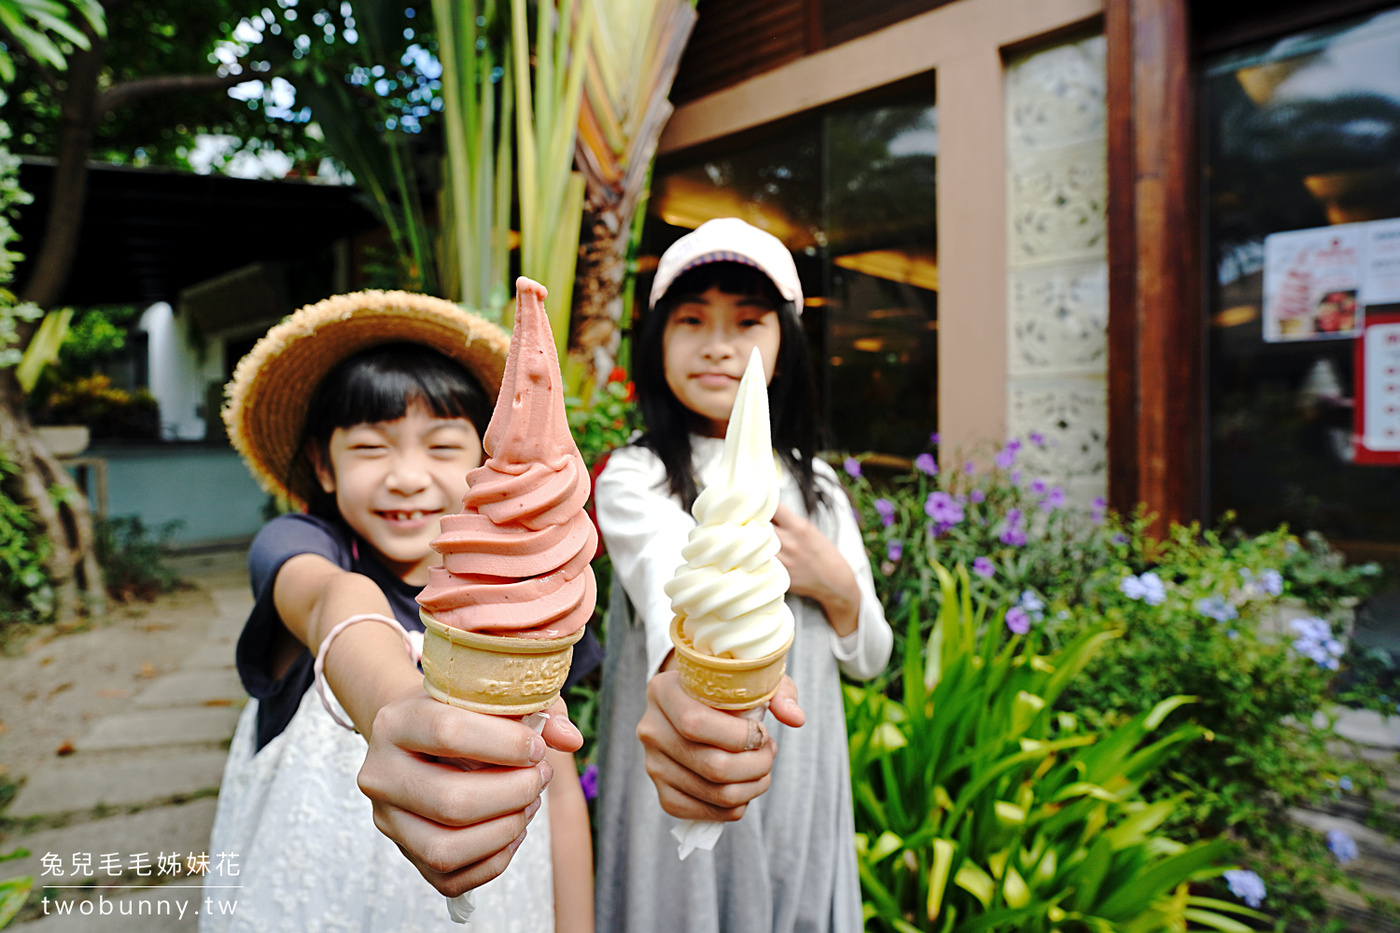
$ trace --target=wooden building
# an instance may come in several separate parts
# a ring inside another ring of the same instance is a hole
[[[1067,477],[1081,502],[1101,495],[1122,510],[1143,502],[1167,519],[1212,519],[1233,510],[1246,527],[1318,528],[1358,557],[1400,554],[1400,466],[1359,463],[1353,448],[1356,329],[1339,328],[1333,303],[1315,329],[1279,331],[1279,303],[1265,300],[1266,258],[1293,241],[1275,234],[1345,225],[1346,235],[1373,236],[1371,222],[1400,217],[1400,8],[1391,0],[1237,0],[891,0],[844,4],[834,0],[699,0],[700,15],[672,94],[677,107],[662,140],[643,249],[648,257],[706,218],[735,213],[774,232],[795,251],[809,296],[803,320],[817,354],[832,447],[913,456],[937,430],[945,457],[1039,431],[1053,442],[1033,451],[1032,468]]]

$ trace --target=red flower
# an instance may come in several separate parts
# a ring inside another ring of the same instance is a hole
[[[621,365],[613,367],[608,377],[607,382],[622,382],[626,380],[627,374],[625,369]]]

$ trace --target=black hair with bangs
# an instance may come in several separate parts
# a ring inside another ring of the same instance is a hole
[[[713,287],[730,296],[765,298],[778,313],[780,341],[774,374],[767,388],[774,447],[788,470],[796,477],[807,513],[830,501],[817,483],[812,463],[820,441],[816,389],[807,346],[794,303],[785,301],[770,278],[757,268],[735,261],[717,261],[700,265],[678,276],[654,308],[640,318],[633,354],[633,379],[645,431],[636,443],[654,452],[665,467],[670,491],[688,511],[699,493],[692,458],[691,432],[701,427],[700,418],[678,400],[665,380],[663,334],[671,313],[684,297],[701,294]]]
[[[475,377],[459,362],[426,345],[409,342],[397,342],[374,346],[344,359],[323,379],[310,400],[300,449],[304,452],[314,446],[322,457],[328,457],[330,437],[336,429],[369,423],[392,421],[404,417],[412,402],[422,402],[436,418],[467,418],[484,438],[493,407],[489,396]],[[334,496],[313,482],[307,510],[313,515],[331,520],[340,519]]]

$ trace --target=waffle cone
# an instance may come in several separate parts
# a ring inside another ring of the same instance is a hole
[[[419,611],[425,628],[422,662],[425,689],[433,698],[457,707],[491,715],[522,716],[544,710],[556,700],[569,672],[574,644],[583,636],[583,628],[568,637],[549,639],[513,637],[465,631],[442,624],[426,611]]]
[[[673,617],[670,633],[683,689],[692,697],[710,707],[725,710],[747,710],[767,702],[775,693],[785,670],[785,657],[792,644],[791,636],[780,650],[756,659],[737,659],[716,657],[699,652],[683,634],[684,615]]]

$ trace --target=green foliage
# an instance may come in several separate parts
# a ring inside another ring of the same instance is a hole
[[[33,887],[33,879],[30,875],[0,881],[0,928],[7,926],[24,906]]]
[[[0,33],[12,40],[32,58],[43,65],[60,71],[66,68],[65,48],[72,46],[88,49],[91,41],[81,28],[84,24],[98,36],[105,35],[104,12],[99,0],[0,0]],[[0,46],[0,81],[14,81],[15,66],[7,48]]]
[[[990,469],[933,469],[932,460],[879,486],[858,475],[850,483],[870,553],[879,567],[876,584],[893,625],[929,639],[933,622],[918,611],[940,596],[933,562],[968,565],[972,589],[1057,652],[1106,627],[1115,635],[1065,687],[1058,704],[1096,732],[1117,729],[1181,694],[1197,701],[1172,713],[1168,726],[1192,724],[1213,738],[1184,748],[1169,767],[1143,777],[1142,792],[1151,802],[1174,801],[1165,826],[1182,840],[1232,837],[1246,844],[1251,862],[1266,879],[1277,912],[1300,923],[1323,910],[1322,889],[1342,877],[1318,835],[1289,823],[1287,811],[1337,793],[1342,779],[1362,792],[1377,780],[1366,765],[1341,763],[1327,744],[1335,738],[1326,717],[1338,699],[1391,712],[1395,706],[1375,684],[1355,677],[1358,655],[1342,653],[1341,637],[1350,608],[1380,580],[1375,565],[1348,566],[1318,535],[1300,541],[1285,528],[1250,536],[1230,529],[1227,515],[1221,532],[1174,525],[1160,542],[1149,535],[1146,514],[1125,518],[1107,514],[1099,501],[1090,510],[1068,506],[1054,486],[1017,475],[1018,444],[1003,447]]]
[[[606,453],[625,444],[637,426],[637,414],[634,402],[634,387],[624,371],[619,367],[614,369],[607,382],[596,392],[591,406],[585,407],[575,399],[568,399],[568,412],[569,426],[586,464],[592,469]]]
[[[7,926],[24,906],[33,887],[34,880],[32,876],[22,876],[0,881],[0,928]],[[20,848],[0,856],[0,863],[29,857],[29,850]]]
[[[142,389],[131,392],[113,386],[109,377],[99,373],[59,384],[34,412],[35,421],[41,423],[86,424],[96,437],[154,438],[159,435],[159,406],[149,390]]]
[[[1280,568],[1289,582],[1289,592],[1316,612],[1329,612],[1374,590],[1382,577],[1381,568],[1376,563],[1347,564],[1342,554],[1335,549],[1316,531],[1305,534],[1301,540],[1288,547]]]
[[[329,17],[340,23],[340,4],[326,4],[324,11],[313,4],[271,5],[240,0],[207,0],[194,4],[168,0],[153,0],[138,4],[109,4],[99,94],[131,80],[168,76],[213,77],[236,56],[235,68],[253,80],[268,80],[273,69],[284,68],[297,49],[329,46],[321,24]],[[116,107],[97,123],[91,159],[111,164],[157,165],[187,169],[199,135],[209,134],[229,139],[234,149],[252,153],[276,148],[300,164],[318,161],[324,152],[305,122],[267,119],[259,108],[229,95],[224,87],[198,87],[189,90],[152,96]],[[13,97],[0,114],[14,126],[17,152],[54,156],[60,140],[60,83],[43,79],[42,65],[25,52],[17,52]],[[248,43],[245,37],[265,33],[265,41]],[[343,42],[341,30],[335,31],[335,42]]]
[[[37,533],[38,523],[32,514],[4,491],[17,471],[17,467],[0,450],[0,620],[41,622],[51,615],[55,607],[55,595],[44,564],[49,552],[49,541]]]
[[[1181,802],[1171,797],[1149,802],[1139,793],[1144,782],[1167,765],[1179,748],[1200,738],[1205,730],[1185,723],[1165,730],[1161,723],[1190,697],[1174,696],[1100,734],[1071,714],[1056,712],[1057,697],[1112,637],[1104,627],[1088,628],[1071,642],[1053,649],[1038,631],[1004,638],[1005,609],[990,616],[985,600],[974,601],[967,573],[959,567],[961,581],[937,564],[936,603],[917,602],[910,612],[902,666],[902,701],[887,696],[879,685],[846,687],[859,867],[870,925],[879,930],[960,933],[991,930],[1046,931],[1062,929],[1142,931],[1185,928],[1186,919],[1227,928],[1232,921],[1221,910],[1264,920],[1257,912],[1191,895],[1190,883],[1220,874],[1227,843],[1221,840],[1184,845],[1160,829]],[[921,607],[936,604],[926,648],[921,639]]]
[[[18,304],[12,294],[0,287],[0,368],[17,365],[23,357],[22,348],[18,347],[19,327],[44,316],[44,312],[38,306],[31,303]],[[0,227],[5,223],[0,218]],[[0,246],[0,254],[5,251]]]
[[[109,594],[117,600],[142,599],[149,600],[160,594],[172,591],[179,585],[179,576],[164,561],[168,548],[168,541],[182,523],[178,520],[167,523],[153,534],[137,516],[120,516],[96,522],[97,554],[102,566]]]

